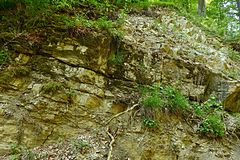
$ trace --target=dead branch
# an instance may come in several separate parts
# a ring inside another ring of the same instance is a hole
[[[107,125],[114,119],[124,114],[125,113],[126,113],[132,110],[137,106],[140,104],[135,104],[130,108],[129,108],[126,110],[115,115],[108,120],[105,124],[106,125]]]

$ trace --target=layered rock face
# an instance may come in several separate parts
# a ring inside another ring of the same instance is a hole
[[[240,112],[240,87],[238,86],[236,86],[229,94],[224,101],[225,110],[231,111],[234,112]]]
[[[160,10],[153,13],[156,17],[138,16],[133,16],[128,19],[125,26],[126,35],[124,38],[123,53],[127,52],[127,62],[124,68],[128,74],[124,76],[127,79],[137,81],[138,83],[151,84],[155,82],[160,82],[175,85],[185,92],[185,94],[201,101],[204,101],[208,99],[210,95],[216,96],[219,100],[223,100],[229,91],[229,89],[239,83],[239,64],[230,60],[228,57],[229,51],[218,40],[209,37],[197,27],[182,17],[173,12],[167,15],[165,14],[166,10]],[[235,77],[232,77],[231,72],[236,72]]]
[[[174,12],[167,9],[160,9],[153,12],[150,17],[142,15],[129,15],[123,28],[125,34],[121,42],[104,33],[89,33],[76,37],[66,36],[45,41],[40,44],[37,49],[27,48],[23,46],[13,45],[14,50],[21,53],[15,54],[15,64],[1,71],[0,78],[0,154],[8,153],[12,144],[19,144],[31,147],[53,143],[80,134],[94,134],[96,138],[98,133],[101,137],[108,139],[107,133],[103,133],[106,121],[114,114],[124,111],[130,106],[138,102],[137,85],[150,85],[154,83],[170,84],[180,89],[189,97],[197,101],[206,101],[212,94],[220,100],[224,100],[230,89],[238,83],[239,74],[234,75],[228,74],[232,71],[240,74],[239,65],[227,58],[228,50],[218,40],[208,37],[198,28]],[[111,126],[119,137],[116,143],[115,157],[122,159],[128,157],[135,159],[163,159],[194,158],[205,159],[210,156],[214,159],[237,158],[237,143],[226,142],[226,148],[219,142],[211,143],[205,139],[201,139],[196,135],[192,135],[184,130],[190,130],[189,126],[181,122],[175,117],[170,117],[163,114],[163,130],[156,135],[145,133],[141,125],[140,119],[137,114],[135,123],[129,124],[129,119],[133,116],[128,114]],[[228,96],[225,103],[228,108],[234,108],[236,103],[239,107],[239,87],[234,93]],[[107,148],[98,151],[105,155]],[[152,153],[151,145],[157,149]],[[105,159],[99,155],[96,159]],[[236,108],[230,110],[239,112]]]
[[[97,129],[102,120],[95,115],[108,111],[111,106],[113,96],[106,87],[108,83],[108,79],[105,75],[107,67],[107,58],[111,51],[111,38],[100,35],[92,38],[89,42],[83,42],[89,44],[83,44],[75,39],[64,39],[60,42],[48,44],[42,46],[41,55],[38,54],[30,55],[21,54],[15,59],[19,65],[9,67],[3,71],[0,78],[1,80],[1,143],[0,147],[1,153],[10,148],[10,144],[23,144],[29,146],[35,146],[53,142],[59,139],[74,136],[82,130],[94,128]]]

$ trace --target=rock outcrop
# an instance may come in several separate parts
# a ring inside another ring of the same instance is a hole
[[[236,88],[232,90],[229,94],[224,101],[224,106],[225,110],[235,112],[240,112],[240,85],[239,85],[235,87]]]
[[[63,141],[67,138],[81,134],[90,141],[95,149],[88,153],[94,155],[96,159],[106,159],[107,149],[109,138],[105,129],[105,122],[109,120],[112,115],[123,111],[138,102],[139,96],[137,92],[138,84],[150,85],[156,82],[173,85],[182,90],[186,95],[197,101],[204,101],[211,95],[217,96],[219,100],[223,100],[227,96],[225,103],[226,109],[233,111],[239,111],[239,99],[240,92],[239,87],[232,93],[228,95],[230,89],[236,85],[239,74],[232,75],[228,72],[240,73],[239,65],[228,58],[228,50],[217,39],[211,38],[183,17],[179,16],[173,11],[161,8],[156,10],[153,17],[138,15],[129,15],[123,28],[125,34],[121,44],[106,33],[88,33],[74,37],[66,34],[59,36],[53,35],[40,42],[36,48],[27,42],[27,46],[20,46],[14,43],[9,47],[13,53],[13,59],[15,63],[2,70],[0,74],[0,154],[10,153],[12,143],[22,145],[32,148],[41,145],[47,145],[59,141]],[[237,143],[228,141],[224,144],[219,142],[210,142],[206,139],[199,138],[189,126],[181,121],[176,117],[162,114],[162,128],[161,132],[154,134],[144,131],[140,117],[136,109],[135,113],[123,115],[116,123],[110,124],[111,133],[116,135],[116,149],[113,153],[114,157],[120,159],[189,159],[194,158],[203,160],[207,157],[213,159],[225,159],[237,157]],[[90,159],[92,158],[79,156],[83,159]]]

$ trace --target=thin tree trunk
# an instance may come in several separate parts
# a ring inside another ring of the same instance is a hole
[[[240,0],[237,0],[237,5],[238,13],[239,23],[240,21]]]
[[[198,15],[201,16],[205,16],[206,14],[206,4],[205,0],[198,0]]]

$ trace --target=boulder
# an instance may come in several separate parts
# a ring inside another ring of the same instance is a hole
[[[240,112],[240,85],[237,85],[228,95],[224,101],[224,109],[228,111],[236,112]]]

